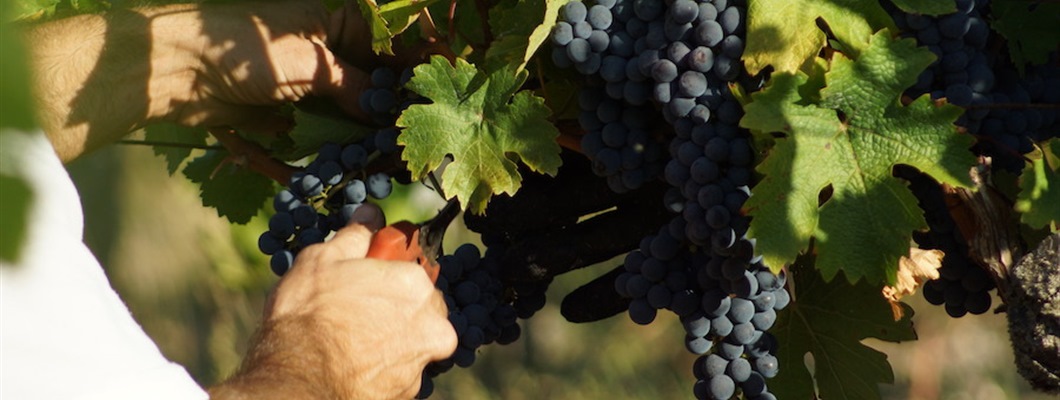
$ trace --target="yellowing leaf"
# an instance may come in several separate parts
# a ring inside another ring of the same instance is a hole
[[[899,261],[896,284],[882,288],[882,294],[891,304],[895,321],[899,320],[903,317],[904,311],[899,302],[902,297],[913,294],[924,282],[940,278],[938,270],[941,266],[944,253],[939,250],[926,250],[915,248],[910,248],[909,256],[902,256]]]
[[[861,0],[749,0],[747,15],[747,43],[743,58],[748,72],[754,75],[770,64],[779,72],[793,72],[814,58],[826,44],[826,33],[817,27],[817,19],[822,19],[850,56],[855,56],[868,45],[870,36],[880,28],[894,29],[893,21],[877,1]]]
[[[1031,162],[1024,170],[1020,178],[1020,191],[1015,207],[1018,212],[1022,213],[1021,222],[1035,228],[1042,228],[1060,222],[1060,157],[1060,140],[1054,138],[1045,144],[1044,148],[1033,153]]]
[[[402,33],[413,23],[417,20],[420,12],[425,8],[439,1],[440,0],[397,0],[379,6],[379,14],[387,23],[387,27],[391,36],[397,35]]]
[[[457,59],[454,67],[444,57],[434,56],[430,63],[416,67],[414,76],[406,87],[431,100],[433,104],[413,105],[403,112],[396,124],[404,129],[397,141],[406,148],[401,154],[414,178],[421,179],[441,165],[448,154],[454,160],[447,165],[442,176],[442,188],[447,195],[457,197],[465,207],[476,213],[483,212],[491,196],[499,193],[515,194],[521,183],[517,160],[537,172],[555,175],[561,162],[559,155],[560,149],[555,140],[559,132],[547,118],[550,113],[542,98],[535,96],[529,91],[517,91],[528,76],[525,71],[517,72],[508,67],[487,75],[462,59]]]
[[[892,40],[887,30],[874,35],[870,44],[856,61],[837,54],[824,78],[825,86],[818,91],[806,74],[776,73],[767,89],[753,95],[740,125],[763,133],[780,132],[785,134],[757,169],[766,176],[754,187],[745,208],[752,218],[749,234],[759,239],[756,248],[764,257],[763,262],[776,271],[809,248],[813,237],[818,267],[826,280],[843,270],[850,281],[866,278],[871,282],[895,283],[898,259],[907,253],[912,231],[926,226],[921,210],[906,185],[890,175],[894,164],[910,165],[945,183],[965,187],[972,185],[966,171],[976,162],[969,150],[973,138],[958,133],[953,123],[962,110],[952,105],[937,105],[926,95],[903,107],[898,98],[934,57],[911,40]],[[831,196],[820,206],[820,197],[830,188]]]

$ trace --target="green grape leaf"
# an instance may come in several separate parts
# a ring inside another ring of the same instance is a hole
[[[152,146],[155,154],[161,156],[165,159],[169,175],[176,174],[184,160],[190,156],[193,147],[185,147],[181,145],[194,146],[204,146],[209,135],[205,128],[199,128],[187,127],[169,123],[151,125],[145,128],[145,140],[157,143]]]
[[[379,7],[374,0],[357,0],[362,15],[365,19],[372,36],[371,41],[372,50],[377,54],[381,54],[394,55],[391,41],[394,36],[391,32],[388,26],[388,22],[380,13]]]
[[[289,135],[294,144],[289,150],[279,155],[281,158],[290,160],[299,159],[315,153],[321,145],[327,142],[342,144],[348,143],[366,136],[371,132],[369,128],[349,120],[295,110],[293,116],[296,125]]]
[[[27,225],[31,202],[33,195],[31,189],[23,179],[0,173],[0,218],[0,234],[3,238],[0,242],[0,261],[11,262],[17,261],[25,240],[27,229]],[[18,133],[0,133],[4,135]]]
[[[489,25],[496,39],[490,46],[485,57],[487,71],[493,71],[510,65],[515,66],[517,70],[522,70],[536,52],[548,38],[556,22],[560,8],[571,0],[520,0],[500,5],[490,15]]]
[[[379,14],[386,22],[391,37],[401,34],[416,21],[421,10],[440,0],[397,0],[379,6]]]
[[[79,13],[97,13],[105,11],[111,8],[111,4],[104,0],[69,0],[71,7]]]
[[[863,344],[863,339],[872,338],[893,342],[916,340],[911,320],[913,309],[904,303],[897,303],[903,310],[902,319],[895,321],[892,306],[881,294],[882,287],[862,281],[853,286],[843,279],[835,279],[827,283],[813,268],[801,266],[792,270],[793,289],[792,302],[778,313],[776,323],[770,330],[780,344],[777,355],[780,367],[779,375],[767,382],[771,391],[796,399],[846,399],[869,400],[881,398],[878,385],[882,383],[893,383],[894,376],[886,355]],[[804,360],[809,353],[813,359],[813,373],[808,369]]]
[[[4,16],[0,18],[0,22],[7,23],[16,20],[23,19],[30,20],[50,15],[55,11],[61,0],[13,0],[0,7],[3,8]],[[0,35],[1,36],[9,36],[7,35]]]
[[[1060,49],[1060,3],[1054,2],[1043,2],[1020,0],[995,0],[990,4],[992,17],[991,25],[993,29],[1006,38],[1012,60],[1017,67],[1022,68],[1026,63],[1041,64],[1047,63],[1050,54]]]
[[[843,50],[853,58],[868,45],[870,36],[879,28],[895,29],[892,19],[877,1],[851,0],[808,0],[795,2],[788,0],[749,0],[747,14],[747,42],[743,58],[747,71],[754,75],[770,64],[778,72],[793,72],[812,59],[827,43],[827,34],[818,27],[817,19],[823,19],[832,34],[843,46]]]
[[[182,171],[190,181],[200,184],[200,196],[204,206],[215,207],[219,216],[225,217],[234,223],[245,224],[258,214],[267,201],[276,191],[273,181],[248,169],[239,166],[229,161],[229,153],[225,151],[208,151],[203,155],[189,162]]]
[[[397,142],[405,147],[402,156],[415,179],[422,179],[441,165],[448,154],[454,158],[442,175],[442,188],[447,195],[457,197],[465,207],[475,213],[483,213],[491,195],[501,193],[514,194],[522,184],[516,161],[521,161],[534,171],[554,175],[561,163],[560,149],[555,140],[559,132],[548,119],[550,111],[544,104],[544,100],[528,91],[518,91],[528,74],[524,71],[517,72],[508,67],[487,75],[465,60],[458,58],[454,67],[444,57],[434,56],[429,63],[416,67],[414,76],[406,87],[431,100],[431,104],[413,105],[404,111],[396,123],[404,129]]]
[[[814,81],[801,72],[774,74],[770,85],[752,97],[740,126],[760,132],[784,134],[757,170],[765,175],[744,207],[752,218],[750,234],[759,239],[756,248],[764,257],[764,263],[777,271],[813,244],[818,266],[826,279],[831,279],[842,269],[852,282],[864,277],[873,283],[895,281],[899,257],[907,254],[912,231],[927,227],[916,200],[902,181],[890,176],[894,164],[910,165],[934,177],[937,181],[963,187],[972,187],[967,172],[976,162],[969,150],[973,140],[970,136],[958,133],[953,123],[962,109],[948,104],[937,105],[926,95],[905,106],[900,103],[901,94],[933,60],[934,56],[910,39],[894,41],[886,29],[873,36],[871,43],[855,62],[837,53],[828,72],[824,73],[824,86],[817,95],[804,88]],[[806,101],[806,95],[820,101]]]
[[[21,39],[22,35],[18,32],[19,28],[16,24],[6,21],[11,15],[10,4],[0,6],[0,10],[3,14],[0,23],[0,46],[4,55],[0,58],[0,127],[9,127],[21,130],[28,131],[36,128],[34,103],[30,87],[31,77],[26,49]]]
[[[1031,162],[1025,168],[1020,178],[1020,190],[1015,207],[1018,212],[1022,213],[1021,221],[1034,228],[1041,228],[1060,222],[1060,139],[1052,139],[1045,143],[1042,149],[1033,153]]]
[[[935,16],[943,14],[952,13],[956,11],[956,1],[924,0],[890,0],[893,4],[906,13],[921,14]]]

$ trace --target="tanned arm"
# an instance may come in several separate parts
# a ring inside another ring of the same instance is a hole
[[[334,98],[341,108],[355,117],[366,118],[356,104],[359,93],[368,85],[367,74],[337,58],[329,49],[329,31],[345,32],[340,25],[350,19],[330,16],[317,2],[289,1],[264,3],[184,4],[142,9],[116,10],[100,15],[82,15],[32,26],[26,33],[35,73],[34,83],[42,127],[64,161],[114,141],[132,131],[152,123],[166,121],[184,125],[213,127],[230,126],[258,133],[288,128],[275,113],[278,105],[299,100],[311,94]]]

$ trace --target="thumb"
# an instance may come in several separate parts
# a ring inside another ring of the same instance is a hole
[[[385,226],[385,218],[381,209],[376,205],[369,203],[364,203],[353,213],[347,226],[337,231],[334,237],[324,245],[331,247],[338,259],[351,259],[364,258],[368,252],[373,234]]]

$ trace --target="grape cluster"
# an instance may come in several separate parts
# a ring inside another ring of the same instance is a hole
[[[652,137],[652,130],[660,125],[658,114],[650,105],[633,105],[626,101],[609,98],[601,86],[586,86],[580,91],[579,98],[580,115],[579,123],[586,132],[581,141],[581,150],[593,163],[592,170],[599,176],[607,178],[608,185],[616,194],[643,187],[645,183],[658,177],[662,173],[665,153],[663,146]]]
[[[966,114],[983,114],[980,125],[969,125],[969,131],[982,137],[974,150],[993,157],[994,165],[1012,172],[1019,172],[1026,165],[1022,155],[1033,150],[1032,143],[1060,136],[1060,52],[1054,52],[1048,64],[1027,66],[1022,74],[1012,64],[1002,63],[995,71],[996,79],[994,91],[991,96],[990,108],[969,110]]]
[[[940,250],[946,253],[939,270],[940,278],[924,284],[923,293],[926,300],[933,305],[943,305],[948,315],[955,318],[962,317],[968,313],[981,314],[989,310],[992,303],[990,291],[996,288],[996,284],[987,271],[970,258],[967,243],[950,214],[942,192],[937,183],[926,175],[907,167],[897,169],[897,175],[910,182],[910,188],[916,197],[928,223],[929,232],[914,232],[914,239],[922,248]]]
[[[660,116],[672,126],[674,132],[663,176],[672,187],[664,198],[666,208],[681,215],[642,241],[639,249],[627,254],[623,271],[615,280],[615,292],[630,299],[628,314],[638,324],[651,324],[660,309],[669,309],[680,317],[686,328],[686,348],[702,356],[693,369],[698,380],[693,390],[698,398],[731,398],[738,387],[747,398],[771,398],[764,381],[777,374],[776,341],[767,331],[776,319],[776,312],[789,302],[783,275],[777,276],[753,257],[754,241],[745,237],[749,221],[740,210],[750,194],[754,156],[747,131],[737,127],[744,112],[730,91],[728,84],[742,79],[752,82],[751,91],[759,88],[742,73],[745,3],[739,0],[685,0],[663,1],[609,0],[588,7],[577,1],[566,4],[553,34],[553,61],[560,67],[571,66],[590,78],[579,99],[582,112],[579,121],[587,133],[582,140],[582,149],[617,193],[636,188],[640,178],[621,168],[629,151],[621,147],[644,115]],[[653,103],[659,112],[644,105]]]
[[[751,257],[752,243],[741,240],[733,253],[726,255],[710,255],[683,247],[672,231],[683,221],[677,217],[669,226],[663,227],[656,235],[645,237],[639,249],[627,254],[624,265],[625,271],[615,279],[615,290],[621,295],[632,299],[628,311],[631,320],[639,324],[650,324],[656,317],[658,310],[667,309],[678,315],[686,332],[685,345],[690,352],[702,356],[694,362],[693,371],[697,381],[692,389],[697,399],[730,399],[739,388],[746,398],[770,398],[764,381],[778,374],[776,339],[768,331],[776,320],[777,313],[791,301],[785,286],[785,276],[774,274]]]
[[[495,342],[504,345],[512,343],[520,337],[521,329],[517,322],[519,315],[506,288],[499,279],[500,266],[492,248],[488,250],[485,257],[481,259],[478,248],[470,244],[464,244],[456,249],[453,254],[438,258],[441,269],[436,286],[443,294],[449,311],[448,318],[457,334],[459,344],[454,354],[448,359],[430,363],[425,370],[417,398],[422,399],[429,397],[433,391],[433,378],[451,369],[454,365],[465,368],[471,366],[476,358],[476,350],[481,346]]]
[[[896,24],[905,37],[915,38],[919,45],[927,47],[937,56],[937,60],[920,75],[917,82],[908,92],[914,97],[927,93],[934,99],[945,98],[948,103],[967,108],[956,124],[979,138],[974,150],[992,157],[994,166],[1016,172],[1023,168],[1024,162],[1021,156],[1033,149],[1032,142],[1060,136],[1060,118],[1055,107],[1036,107],[1045,104],[1060,105],[1060,66],[1055,54],[1047,65],[1028,66],[1022,75],[1005,52],[989,44],[998,37],[991,31],[987,22],[990,0],[957,0],[957,12],[934,17],[903,12],[889,3],[885,2]]]
[[[403,109],[420,100],[419,96],[415,93],[405,89],[404,85],[410,80],[413,74],[412,69],[406,68],[399,74],[389,67],[378,67],[373,70],[370,76],[371,86],[364,91],[359,98],[359,105],[361,109],[370,115],[374,123],[380,126],[392,126]]]
[[[271,256],[270,267],[275,274],[282,276],[293,264],[294,259],[300,250],[310,245],[322,242],[330,233],[347,225],[352,215],[368,198],[383,199],[391,193],[393,184],[390,176],[384,173],[366,174],[364,168],[375,153],[388,154],[397,150],[396,135],[382,130],[366,137],[362,142],[342,146],[334,143],[326,143],[319,149],[315,159],[302,171],[293,174],[287,187],[274,195],[273,206],[276,212],[270,219],[268,230],[259,236],[258,245],[263,253]]]
[[[657,126],[657,114],[648,103],[651,85],[650,79],[640,71],[637,55],[644,51],[647,25],[633,14],[633,0],[607,0],[588,7],[580,1],[570,2],[561,9],[560,20],[554,28],[551,37],[554,44],[553,59],[558,66],[565,67],[573,66],[582,74],[593,77],[593,83],[583,88],[579,98],[580,113],[579,122],[586,133],[581,142],[582,152],[594,162],[593,170],[598,176],[606,177],[612,190],[620,193],[640,188],[647,181],[653,180],[661,174],[663,146],[653,137],[653,131]]]
[[[1055,53],[1047,64],[1026,66],[1021,74],[1001,46],[991,45],[1001,37],[994,35],[986,21],[989,16],[989,0],[958,0],[956,12],[935,17],[905,13],[885,1],[887,7],[903,36],[913,38],[937,55],[937,60],[920,75],[916,84],[906,92],[913,97],[928,94],[966,109],[956,124],[978,138],[973,150],[980,154],[991,156],[993,167],[1015,172],[1021,170],[1025,163],[1022,155],[1031,151],[1033,142],[1060,136],[1060,61]],[[914,238],[922,248],[943,250],[946,254],[940,270],[940,278],[926,283],[922,292],[929,303],[944,306],[947,313],[953,317],[984,313],[990,309],[992,301],[990,293],[997,286],[987,271],[969,257],[967,242],[953,220],[938,184],[927,176],[911,169],[898,169],[897,176],[908,180],[931,230],[914,234]]]

